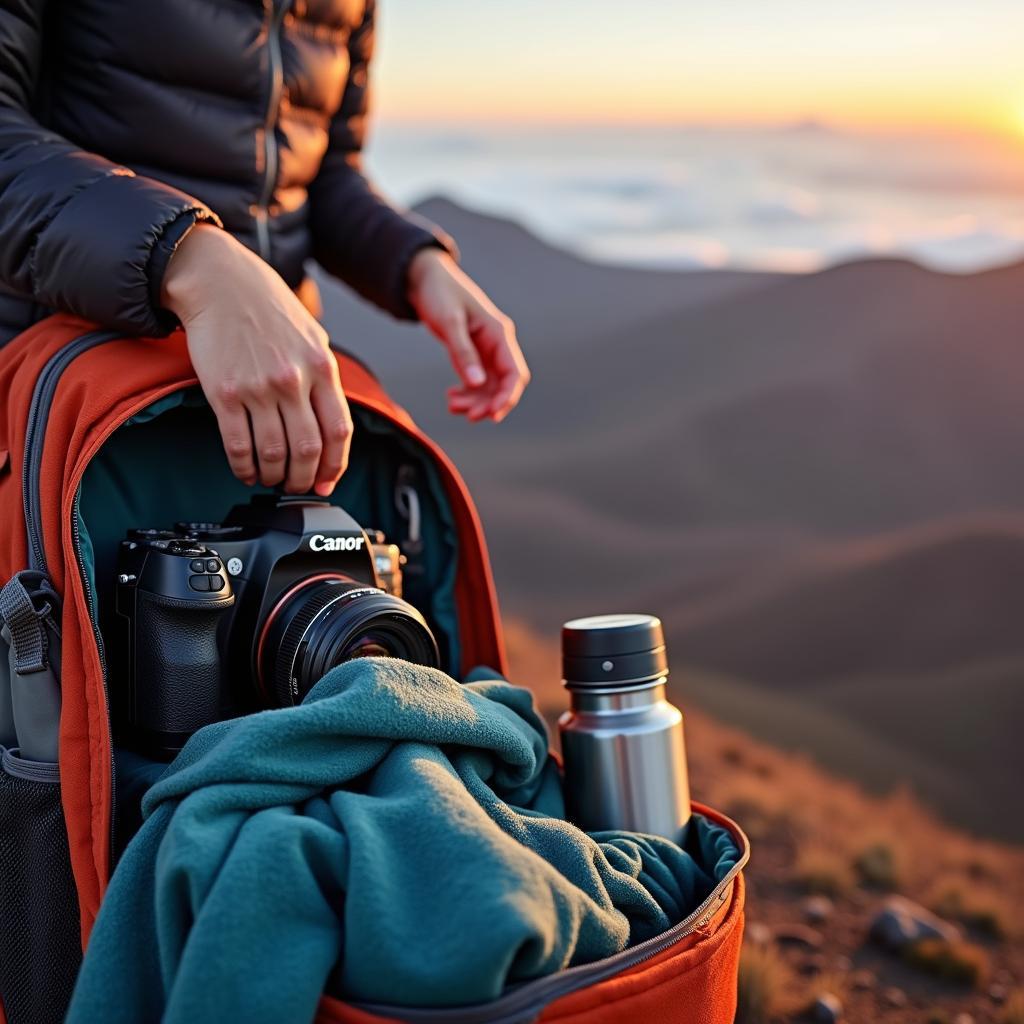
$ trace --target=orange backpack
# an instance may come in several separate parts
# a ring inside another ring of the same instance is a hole
[[[127,339],[71,317],[54,316],[0,348],[0,586],[14,579],[0,606],[11,622],[9,636],[25,677],[59,681],[59,764],[38,764],[5,750],[0,790],[0,1024],[44,1024],[61,1019],[112,868],[116,781],[96,595],[110,571],[112,552],[127,528],[215,518],[248,493],[231,475],[221,453],[215,421],[202,400],[181,332],[161,340]],[[506,671],[500,620],[483,534],[468,489],[447,457],[388,396],[361,362],[339,353],[341,375],[356,424],[350,469],[335,496],[359,521],[383,528],[389,539],[423,556],[415,568],[437,593],[432,615],[443,623],[445,668],[455,676],[481,663]],[[742,854],[737,866],[694,913],[662,936],[610,958],[515,987],[491,1005],[435,1010],[352,1006],[325,995],[317,1020],[336,1024],[526,1022],[729,1024],[734,1018],[744,899],[742,868],[748,856],[747,840],[735,824],[707,807],[694,807],[731,831]],[[417,508],[394,498],[402,488],[415,494]]]

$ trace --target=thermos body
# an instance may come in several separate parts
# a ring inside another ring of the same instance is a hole
[[[681,843],[691,814],[682,713],[666,699],[667,662],[661,623],[656,617],[643,615],[610,615],[574,620],[563,626],[563,679],[570,696],[570,708],[559,721],[564,767],[568,819],[586,831],[627,830],[662,836]]]
[[[579,778],[583,784],[568,785],[566,794],[568,818],[587,831],[619,829],[655,834],[679,842],[691,814],[681,711],[666,700],[664,681],[638,691],[599,693],[572,693],[572,708],[559,720],[563,755],[571,782]]]

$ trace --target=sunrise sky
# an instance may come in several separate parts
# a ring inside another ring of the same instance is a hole
[[[730,0],[716,4],[674,0],[521,0],[514,4],[491,0],[382,0],[379,59],[375,74],[379,112],[386,118],[561,120],[781,122],[811,118],[842,126],[978,129],[1024,135],[1024,4],[1019,0]]]

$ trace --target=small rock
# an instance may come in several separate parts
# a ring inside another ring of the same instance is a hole
[[[798,963],[797,968],[799,973],[806,976],[810,976],[822,973],[826,967],[826,960],[823,954],[811,954]]]
[[[975,1024],[974,1017],[968,1013],[964,1012],[955,1016],[953,1020],[953,1024]]]
[[[918,904],[899,896],[893,896],[888,899],[871,923],[869,934],[872,940],[889,950],[898,951],[922,939],[935,938],[950,942],[958,942],[962,938],[960,930],[955,926],[945,921]]]
[[[803,910],[805,918],[813,924],[820,924],[829,919],[833,913],[834,907],[833,903],[828,897],[821,895],[808,897],[803,903]]]
[[[889,987],[882,991],[882,999],[889,1005],[897,1008],[906,1006],[907,1002],[907,995],[902,989],[895,987]]]
[[[751,944],[759,946],[766,946],[771,942],[772,936],[772,932],[769,926],[761,922],[754,922],[746,925],[745,930],[745,936]]]
[[[847,955],[839,955],[834,958],[833,965],[834,970],[845,974],[851,971],[853,966],[852,960]]]
[[[991,985],[988,991],[989,997],[998,1004],[1004,1003],[1008,996],[1008,989],[1003,985],[997,983]]]
[[[843,1009],[842,1003],[837,996],[831,993],[825,993],[817,997],[812,1008],[812,1019],[818,1024],[837,1024],[842,1019]]]
[[[876,975],[871,971],[866,969],[861,969],[851,973],[850,980],[850,984],[853,989],[863,991],[873,989],[877,983]]]
[[[774,932],[775,941],[780,944],[787,945],[795,945],[810,949],[819,949],[823,942],[823,936],[819,931],[801,924],[789,924],[777,927]]]

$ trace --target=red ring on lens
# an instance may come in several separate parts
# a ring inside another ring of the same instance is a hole
[[[263,665],[263,655],[266,639],[271,626],[286,604],[295,596],[307,587],[319,582],[330,580],[336,580],[340,582],[356,582],[349,577],[338,573],[324,573],[304,578],[299,581],[287,590],[274,605],[264,622],[257,645],[256,654],[256,675],[258,687],[266,706],[272,706],[265,684]]]

